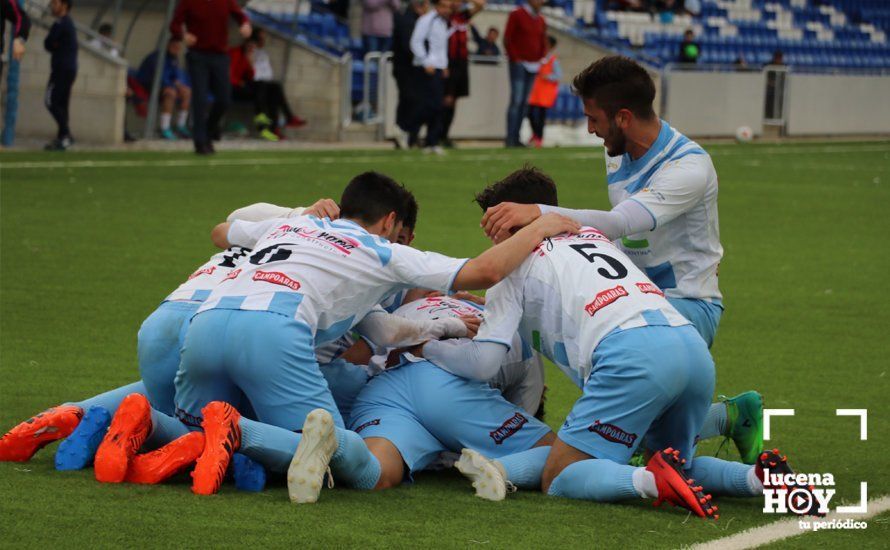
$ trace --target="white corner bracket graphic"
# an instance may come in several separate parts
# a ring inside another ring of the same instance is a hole
[[[864,441],[867,440],[867,409],[836,409],[836,416],[860,416],[860,440]]]
[[[860,503],[855,506],[839,506],[835,509],[838,513],[849,514],[863,514],[867,513],[868,504],[867,495],[867,482],[860,482]]]
[[[795,416],[795,409],[763,409],[763,440],[766,441],[770,440],[771,436],[771,431],[770,420],[772,416]]]

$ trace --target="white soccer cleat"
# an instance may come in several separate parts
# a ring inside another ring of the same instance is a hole
[[[463,475],[470,479],[478,497],[492,501],[499,501],[504,500],[508,489],[508,482],[501,470],[497,466],[494,461],[487,458],[477,451],[465,448],[455,466]]]
[[[323,409],[315,409],[309,413],[304,424],[301,439],[287,472],[287,481],[289,497],[292,502],[299,503],[313,503],[318,500],[325,474],[329,471],[328,465],[338,446],[333,417],[329,412]]]

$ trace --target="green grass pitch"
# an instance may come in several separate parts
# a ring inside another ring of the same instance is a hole
[[[475,191],[528,161],[549,172],[558,184],[562,205],[596,208],[608,206],[600,148],[535,151],[465,150],[439,158],[396,152],[224,152],[209,160],[184,153],[0,153],[0,432],[50,405],[86,397],[137,379],[135,348],[137,328],[159,301],[212,253],[208,231],[232,209],[256,201],[303,206],[324,195],[336,198],[351,175],[372,168],[392,175],[413,189],[421,205],[416,246],[457,256],[476,255],[488,245],[479,228],[480,213],[470,199]],[[888,493],[890,438],[886,425],[890,387],[890,291],[888,287],[890,214],[890,142],[863,144],[709,145],[720,177],[720,223],[725,255],[719,274],[727,308],[713,349],[718,371],[717,392],[728,395],[758,388],[771,408],[794,408],[797,416],[774,420],[772,443],[783,449],[800,472],[834,472],[839,485],[836,501],[859,502],[859,481],[868,481],[870,498]],[[605,505],[519,493],[498,504],[476,499],[469,484],[454,474],[422,474],[415,483],[382,493],[364,493],[341,488],[325,490],[316,506],[292,506],[280,481],[260,494],[241,494],[228,484],[214,498],[192,496],[185,475],[164,486],[99,485],[90,471],[55,472],[51,445],[26,464],[0,463],[0,547],[115,546],[184,547],[234,545],[309,547],[468,547],[505,548],[585,546],[678,547],[714,539],[779,519],[761,513],[761,500],[721,499],[721,520],[715,523],[697,520],[680,511],[641,503]],[[793,539],[793,546],[878,547],[887,543],[889,513],[870,520],[868,531],[815,534]],[[557,428],[579,393],[558,370],[548,368],[547,420]],[[835,408],[868,408],[869,440],[860,442],[857,419],[835,417]],[[718,442],[709,440],[699,451],[714,454]]]

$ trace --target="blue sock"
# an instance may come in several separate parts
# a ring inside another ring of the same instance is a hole
[[[241,431],[241,446],[239,452],[258,462],[271,472],[286,473],[302,436],[286,429],[240,417],[239,424]]]
[[[693,459],[692,468],[687,471],[688,475],[694,479],[696,484],[701,485],[706,493],[711,493],[715,495],[723,495],[744,497],[751,496],[759,496],[756,492],[752,491],[748,483],[748,475],[753,466],[740,463],[727,461],[712,457],[697,457]]]
[[[589,459],[573,463],[564,469],[553,481],[548,491],[549,495],[569,498],[602,502],[613,502],[630,499],[639,498],[633,484],[633,473],[636,468],[632,466],[619,464],[608,459]]]
[[[189,434],[190,428],[177,419],[151,408],[151,417],[152,429],[143,445],[143,449],[156,449],[161,447],[184,435]]]
[[[369,450],[361,437],[357,433],[337,427],[336,432],[338,440],[338,449],[332,457],[330,465],[334,480],[344,480],[348,486],[358,489],[370,490],[375,487],[380,478],[381,468],[379,461]]]
[[[523,489],[539,489],[541,485],[541,478],[545,463],[551,449],[551,446],[542,446],[496,459],[504,468],[507,475],[507,480],[517,487]]]
[[[85,411],[89,410],[92,406],[98,406],[104,408],[113,416],[123,399],[128,395],[135,393],[146,395],[146,390],[142,380],[106,392],[78,402],[70,403],[81,408]]]
[[[708,410],[700,435],[702,440],[714,437],[723,436],[726,432],[727,414],[726,403],[713,403]]]

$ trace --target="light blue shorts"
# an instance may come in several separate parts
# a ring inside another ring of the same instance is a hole
[[[137,336],[137,352],[140,374],[146,390],[146,394],[153,408],[168,415],[174,415],[175,377],[180,365],[180,353],[191,318],[201,304],[197,302],[165,301],[142,323]]]
[[[341,358],[336,358],[330,362],[319,365],[321,372],[327,382],[341,416],[345,419],[349,418],[356,397],[369,381],[369,376],[366,370],[360,366],[348,362]]]
[[[700,431],[710,404],[715,384],[714,365],[705,343],[692,326],[648,326],[616,332],[603,339],[594,351],[592,372],[558,435],[562,441],[593,457],[626,464],[644,437],[649,448],[656,450],[672,447],[688,458],[692,456],[696,436]]]
[[[358,396],[353,406],[349,426],[364,438],[378,437],[387,439],[394,444],[412,473],[424,469],[443,451],[459,452],[464,448],[474,449],[489,457],[495,458],[530,449],[542,438],[552,431],[549,427],[520,408],[506,401],[497,390],[492,389],[488,384],[455,376],[426,361],[414,363],[405,363],[397,368],[386,371],[372,378]]]
[[[713,343],[723,311],[722,304],[699,299],[677,298],[666,298],[676,310],[691,322],[710,348]]]
[[[291,317],[267,311],[212,309],[196,314],[188,329],[182,351],[182,360],[176,378],[176,416],[189,426],[200,426],[201,410],[210,401],[225,401],[237,407],[246,399],[252,407],[258,421],[294,431],[300,430],[308,413],[317,408],[326,409],[332,414],[337,425],[343,428],[343,422],[327,384],[319,369],[315,354],[313,337],[309,326]]]

